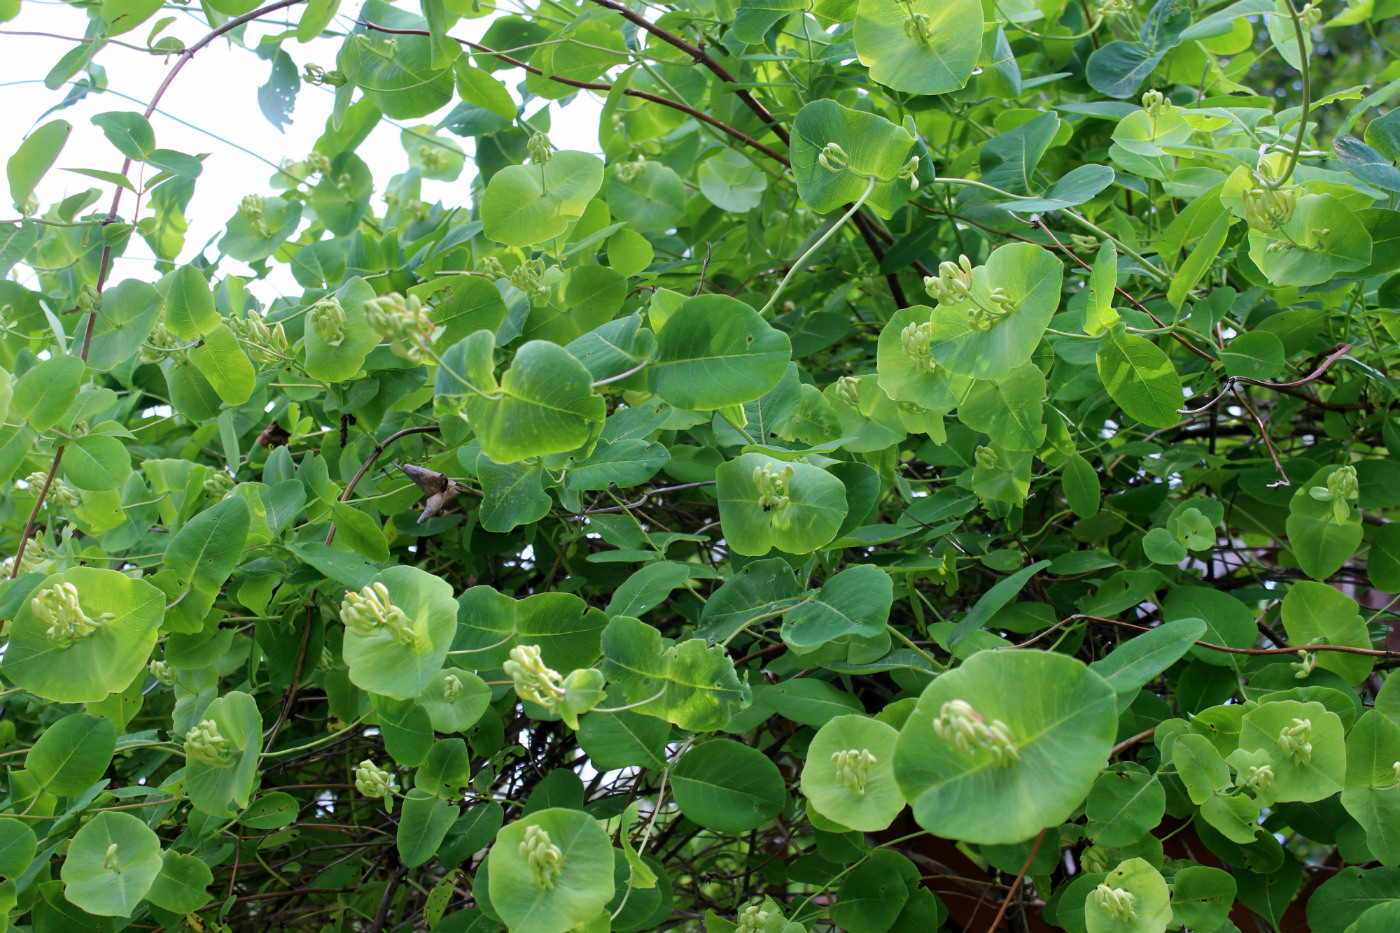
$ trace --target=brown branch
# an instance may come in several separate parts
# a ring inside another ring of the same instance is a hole
[[[1047,831],[1043,828],[1038,835],[1021,870],[1012,884],[1000,908],[989,929],[990,933],[994,933],[999,927],[1020,885],[1030,866]]]
[[[213,30],[190,47],[183,51],[156,91],[144,113],[144,117],[149,120],[162,97],[186,63],[198,52],[221,36],[264,15],[300,3],[304,0],[279,0],[273,3],[231,20]],[[21,562],[45,498],[62,460],[66,445],[60,445],[56,451],[43,486],[33,506],[17,548],[11,575],[12,580],[19,575]],[[111,245],[104,244],[101,255],[96,290],[101,295],[111,267]],[[95,326],[96,314],[89,312],[78,358],[86,362]],[[112,202],[103,225],[116,221],[123,189],[117,185]],[[132,159],[125,158],[120,174],[124,176],[130,169]]]
[[[382,443],[378,445],[348,484],[339,501],[343,503],[348,501],[358,483],[373,465],[377,459],[390,444],[403,437],[409,435],[435,432],[439,431],[439,426],[435,424],[406,428],[391,435]],[[331,545],[334,539],[336,527],[332,520],[325,541],[326,546]]]
[[[1400,652],[1386,650],[1362,648],[1353,646],[1325,644],[1296,647],[1264,648],[1236,648],[1198,640],[1192,643],[1196,646],[1233,654],[1260,656],[1291,654],[1320,651],[1329,651],[1384,658],[1400,657]],[[1091,615],[1077,614],[1064,620],[1061,625],[1080,620],[1086,620],[1109,624],[1142,632],[1152,631],[1151,627]]]
[[[704,66],[723,81],[734,87],[734,91],[743,103],[760,118],[763,122],[785,145],[790,143],[790,136],[764,104],[757,100],[747,89],[741,88],[737,77],[702,48],[649,21],[640,14],[613,0],[592,0],[598,5],[617,12],[640,28],[689,55],[695,62]]]
[[[788,158],[738,129],[710,115],[687,104],[650,92],[628,88],[622,91],[627,96],[646,100],[681,112],[710,125],[785,166],[791,165]],[[595,91],[606,94],[613,89],[613,84],[582,81],[555,75],[545,75],[542,70],[519,59],[468,40],[449,36],[463,46],[482,54],[491,55],[512,66],[521,68],[530,73],[570,87]],[[372,31],[388,34],[430,36],[430,32],[426,30],[395,28],[379,25],[362,19],[357,23]]]

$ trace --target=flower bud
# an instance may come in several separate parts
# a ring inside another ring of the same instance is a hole
[[[105,630],[115,616],[113,612],[106,612],[94,617],[88,615],[81,606],[77,587],[70,582],[61,582],[51,587],[41,590],[30,599],[30,608],[34,615],[47,626],[46,636],[48,641],[59,649],[69,648],[78,641],[91,637]]]
[[[232,767],[238,756],[238,751],[233,748],[231,740],[221,735],[217,723],[211,719],[205,719],[188,731],[184,741],[184,750],[186,758],[220,769]]]
[[[837,751],[830,758],[836,767],[838,784],[851,790],[858,796],[865,796],[871,766],[877,762],[877,758],[867,748]]]
[[[413,645],[417,636],[412,622],[401,609],[392,603],[388,589],[381,581],[366,586],[358,593],[347,591],[341,606],[340,616],[347,629],[360,637],[371,637],[381,629],[388,631],[401,646]]]
[[[1097,905],[1111,918],[1121,923],[1127,924],[1137,919],[1137,914],[1135,910],[1136,896],[1125,889],[1113,887],[1106,883],[1101,883],[1095,890],[1093,896]]]
[[[535,885],[542,890],[551,890],[562,871],[562,851],[552,843],[549,833],[537,824],[527,826],[524,838],[518,849],[520,856],[525,859],[533,877]]]
[[[328,297],[320,300],[311,306],[308,312],[312,330],[330,346],[338,348],[345,339],[348,319],[343,307],[335,297]]]
[[[354,773],[354,782],[357,790],[364,796],[375,799],[384,799],[387,811],[392,812],[392,803],[395,791],[395,779],[391,772],[378,766],[371,759],[364,759],[357,767]]]

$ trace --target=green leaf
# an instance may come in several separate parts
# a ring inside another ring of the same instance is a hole
[[[134,579],[112,570],[77,567],[46,578],[35,588],[35,593],[69,583],[77,588],[79,603],[91,619],[110,612],[111,617],[102,628],[65,646],[63,641],[50,641],[48,625],[36,615],[30,602],[23,602],[9,628],[9,641],[3,660],[3,673],[13,683],[37,695],[61,703],[99,702],[112,693],[124,690],[145,667],[156,640],[166,598],[160,589],[141,579]]]
[[[956,646],[971,634],[981,629],[1002,607],[1015,598],[1034,575],[1049,565],[1050,561],[1040,561],[1021,569],[992,586],[978,601],[976,605],[955,625],[948,639],[949,648]]]
[[[130,455],[127,448],[119,438],[104,434],[89,434],[73,440],[66,448],[63,466],[65,476],[72,485],[83,490],[100,491],[113,490],[122,486],[131,474]]]
[[[1090,669],[1104,678],[1118,694],[1134,694],[1144,685],[1184,656],[1205,633],[1207,624],[1201,619],[1183,618],[1167,622],[1125,641],[1107,655],[1090,665]]]
[[[557,344],[535,340],[520,347],[511,366],[501,378],[499,385],[484,386],[485,397],[481,394],[468,395],[465,402],[467,418],[474,427],[483,452],[499,465],[513,463],[530,458],[572,451],[589,443],[601,428],[607,410],[603,398],[593,393],[591,376],[582,363]]]
[[[97,311],[87,365],[94,370],[108,371],[137,355],[142,345],[146,341],[160,316],[163,304],[160,294],[154,287],[136,279],[126,279],[105,291]]]
[[[1281,619],[1290,645],[1304,647],[1313,644],[1345,645],[1369,650],[1373,646],[1356,601],[1328,585],[1309,581],[1298,581],[1290,587],[1280,606]],[[1332,651],[1317,652],[1316,663],[1319,668],[1335,672],[1350,685],[1359,684],[1369,676],[1375,659],[1364,655]]]
[[[410,640],[404,641],[386,626],[374,626],[367,631],[361,627],[347,626],[343,651],[351,682],[363,690],[400,700],[414,700],[427,689],[441,668],[456,631],[457,608],[450,584],[438,577],[412,566],[397,565],[377,573],[369,584],[381,583],[387,588],[390,601],[407,617]]]
[[[408,792],[404,799],[397,832],[397,849],[404,864],[411,868],[424,864],[434,856],[449,830],[460,814],[457,806],[437,795],[416,789]]]
[[[1075,515],[1081,518],[1089,518],[1098,513],[1102,495],[1102,490],[1098,475],[1091,465],[1081,456],[1076,454],[1067,460],[1062,469],[1062,489],[1068,504]]]
[[[1359,218],[1336,197],[1330,194],[1305,194],[1298,197],[1296,206],[1275,237],[1252,229],[1249,234],[1250,256],[1273,286],[1296,286],[1317,285],[1348,272],[1362,269],[1371,262],[1373,241]]]
[[[225,764],[217,765],[186,756],[185,789],[195,809],[214,817],[231,818],[248,805],[258,773],[258,763],[263,741],[263,724],[256,700],[247,693],[235,691],[215,698],[204,710],[201,720],[212,720],[221,736],[228,740],[232,759]]]
[[[904,808],[905,802],[895,781],[893,770],[893,759],[898,732],[888,724],[857,715],[844,715],[833,718],[820,728],[811,743],[801,775],[801,789],[810,806],[823,816],[839,824],[864,832],[878,832],[887,828]],[[835,756],[853,751],[858,768],[864,762],[864,768],[852,775],[839,772]],[[866,762],[860,752],[868,752],[875,760]]]
[[[225,404],[232,406],[240,405],[251,397],[255,384],[255,372],[252,364],[237,338],[226,324],[220,323],[204,334],[201,344],[190,352],[190,360],[203,374]]]
[[[767,188],[768,177],[751,160],[735,149],[724,149],[702,162],[697,171],[697,179],[701,191],[710,202],[723,210],[743,214],[758,207]]]
[[[1236,882],[1229,873],[1218,868],[1199,865],[1189,865],[1177,871],[1173,877],[1171,893],[1172,924],[1201,930],[1218,929],[1225,923],[1236,896]]]
[[[1323,467],[1297,489],[1288,504],[1289,512],[1285,527],[1290,545],[1299,567],[1314,580],[1324,581],[1338,571],[1357,550],[1363,538],[1361,512],[1353,507],[1344,521],[1339,522],[1332,502],[1315,498],[1310,491],[1315,488],[1326,489],[1328,479],[1340,466]]]
[[[1132,898],[1132,919],[1125,922],[1121,916],[1111,911],[1097,896],[1097,890],[1086,898],[1084,918],[1087,933],[1161,933],[1172,916],[1167,883],[1158,870],[1149,862],[1141,858],[1133,858],[1121,863],[1109,873],[1103,884],[1114,890],[1124,892]]]
[[[43,432],[59,422],[76,398],[86,370],[84,362],[79,357],[62,355],[40,362],[28,370],[15,384],[10,407],[11,419],[26,421],[35,432]]]
[[[920,157],[914,174],[921,182],[931,180],[928,152],[909,132],[877,114],[849,109],[831,100],[816,100],[805,105],[797,115],[792,128],[791,158],[799,197],[809,208],[824,215],[855,201],[864,194],[872,177],[877,181],[866,203],[879,215],[887,219],[913,195],[915,188],[910,179],[899,176],[912,157]],[[845,165],[827,160],[836,170],[828,169],[818,159],[828,145],[834,143],[845,155]]]
[[[144,161],[155,148],[155,134],[149,122],[143,115],[133,112],[114,111],[96,114],[91,121],[101,129],[106,137],[121,154],[134,161]]]
[[[876,850],[854,868],[845,878],[836,893],[836,901],[830,916],[840,929],[854,933],[885,933],[893,924],[909,900],[910,890],[899,869],[900,864],[909,862],[903,855],[887,850]]]
[[[982,46],[983,8],[978,0],[952,0],[945,2],[922,0],[902,4],[889,0],[860,0],[854,23],[856,50],[861,63],[870,67],[870,78],[894,90],[917,95],[936,95],[959,89],[965,85],[976,67]]]
[[[230,497],[193,517],[170,540],[165,551],[164,566],[176,575],[177,594],[184,596],[176,606],[183,617],[200,624],[228,578],[241,559],[251,520],[248,505],[241,497]]]
[[[39,182],[53,165],[67,140],[72,128],[70,124],[62,120],[54,120],[39,127],[29,134],[7,163],[7,175],[14,207],[23,213],[30,213],[30,200]]]
[[[187,265],[178,268],[171,278],[167,294],[165,325],[173,334],[186,340],[201,336],[218,326],[220,321],[211,290],[203,274],[193,266]]]
[[[65,898],[91,915],[129,917],[150,889],[163,867],[159,837],[139,819],[127,813],[105,811],[97,814],[79,829],[72,839],[61,870]]]
[[[741,833],[761,826],[780,812],[787,799],[782,775],[776,766],[764,753],[728,739],[716,739],[696,746],[679,760],[670,773],[676,801],[685,817],[704,827],[726,833]]]
[[[180,914],[188,914],[198,910],[213,898],[208,889],[213,883],[213,876],[209,867],[197,857],[167,850],[163,853],[161,873],[156,878],[146,896],[151,903],[166,910]]]
[[[845,489],[840,480],[820,468],[804,463],[788,463],[757,453],[749,453],[721,465],[715,473],[721,522],[728,544],[738,554],[762,557],[775,547],[790,553],[807,553],[822,547],[834,538],[847,512]],[[780,480],[785,490],[776,501],[763,490]]]
[[[602,672],[622,692],[625,703],[640,713],[656,716],[690,731],[711,731],[724,728],[735,711],[749,701],[749,690],[736,674],[732,663],[722,651],[709,648],[703,639],[695,638],[676,644],[665,641],[657,630],[633,618],[618,616],[608,623],[601,640]]]
[[[478,456],[476,466],[478,479],[482,486],[483,500],[479,515],[483,529],[502,534],[522,525],[532,524],[547,516],[553,501],[543,490],[544,470],[540,463],[523,462],[507,464],[498,464],[483,453]]]
[[[1034,244],[1010,243],[994,251],[985,265],[973,268],[972,289],[978,303],[992,306],[992,291],[998,288],[1010,313],[982,329],[971,317],[974,305],[971,300],[937,306],[931,318],[930,352],[936,363],[958,374],[986,380],[1000,380],[1029,362],[1059,304],[1064,265],[1049,252]]]
[[[511,929],[535,931],[539,933],[562,933],[596,915],[612,898],[615,891],[613,878],[614,860],[609,838],[590,815],[576,810],[554,808],[537,811],[500,829],[488,858],[490,903]],[[522,851],[528,828],[534,826],[548,834],[548,843],[559,849],[558,874],[546,886],[539,884]]]
[[[871,639],[884,631],[893,601],[893,582],[883,569],[870,565],[856,565],[841,571],[785,613],[782,629],[782,641],[798,651],[810,650],[834,640],[850,637]]]
[[[684,409],[717,409],[758,399],[778,384],[786,369],[792,352],[788,336],[772,327],[750,307],[725,295],[707,295],[688,299],[672,312],[657,333],[657,361],[650,367],[652,390],[673,406]]]
[[[1175,426],[1181,420],[1178,411],[1185,403],[1181,380],[1167,355],[1149,340],[1132,334],[1114,335],[1100,343],[1097,359],[1098,372],[1108,393],[1126,414],[1149,427],[1166,428]]]
[[[1104,772],[1091,789],[1086,805],[1087,832],[1095,844],[1106,847],[1129,846],[1139,841],[1158,825],[1165,811],[1166,793],[1158,778],[1139,765],[1130,762],[1121,764]]]
[[[1379,712],[1371,710],[1362,715],[1346,739],[1346,778],[1340,801],[1347,811],[1365,829],[1368,849],[1382,865],[1393,868],[1400,864],[1400,796],[1394,764],[1400,757],[1400,727]]]
[[[894,757],[895,777],[920,826],[939,836],[983,844],[1010,844],[1032,838],[1043,828],[1064,822],[1084,800],[1107,759],[1116,735],[1117,712],[1113,689],[1078,660],[1064,655],[1034,651],[984,651],[972,656],[958,668],[937,678],[924,690],[900,734]],[[933,723],[954,699],[969,703],[986,724],[1002,721],[1018,756],[996,765],[992,752],[976,744],[966,751],[937,735]]]
[[[1346,762],[1342,723],[1335,713],[1328,711],[1321,703],[1290,700],[1274,700],[1246,712],[1242,721],[1239,748],[1246,753],[1262,751],[1275,775],[1269,790],[1272,799],[1280,802],[1295,801],[1307,802],[1325,799],[1342,789]],[[1296,727],[1295,720],[1307,722],[1301,741],[1311,743],[1310,751],[1289,753],[1290,744],[1282,738],[1285,731]]]
[[[508,246],[528,246],[545,242],[563,234],[570,223],[579,219],[589,202],[603,185],[603,161],[585,152],[564,151],[553,153],[549,161],[538,164],[508,166],[493,175],[482,197],[480,210],[485,236]]]
[[[107,719],[83,713],[73,713],[48,727],[29,751],[25,760],[25,767],[46,790],[56,795],[76,797],[85,791],[106,772],[116,747],[117,736],[115,726]]]
[[[307,374],[314,379],[326,382],[341,382],[351,379],[360,371],[370,350],[379,343],[379,336],[371,330],[366,320],[364,308],[366,302],[376,298],[374,289],[359,277],[348,280],[335,294],[346,317],[342,338],[334,344],[335,337],[327,338],[308,325],[305,333]]]
[[[33,831],[22,820],[5,817],[0,819],[0,874],[8,878],[14,878],[23,875],[30,867],[37,850],[37,841]]]

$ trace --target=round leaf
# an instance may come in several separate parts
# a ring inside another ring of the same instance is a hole
[[[399,565],[376,574],[370,582],[383,584],[388,590],[391,602],[409,618],[413,639],[405,645],[386,627],[376,626],[367,635],[352,627],[346,630],[343,652],[351,682],[370,693],[401,700],[412,700],[424,693],[440,670],[456,632],[457,607],[450,584],[440,578],[415,567]]]
[[[717,739],[697,746],[685,755],[672,771],[671,776],[676,801],[685,816],[701,826],[721,832],[738,833],[759,827],[782,811],[786,798],[783,778],[776,765],[759,751],[728,739]]]
[[[893,761],[898,732],[888,724],[857,715],[847,715],[833,718],[821,728],[810,744],[801,779],[801,789],[810,806],[823,816],[840,824],[864,832],[878,832],[888,827],[906,805],[894,778]],[[869,752],[875,759],[868,766],[868,774],[857,787],[848,778],[844,783],[833,756],[852,750]]]
[[[166,600],[161,590],[149,583],[111,570],[78,567],[47,578],[35,588],[35,592],[69,582],[77,588],[81,607],[92,618],[111,612],[112,616],[103,628],[64,647],[49,639],[49,626],[35,615],[29,600],[22,603],[10,629],[10,640],[2,663],[5,676],[17,685],[40,696],[62,703],[98,702],[128,686],[145,667],[156,639]]]
[[[130,916],[162,870],[160,841],[156,834],[138,818],[126,813],[107,811],[97,814],[74,835],[61,871],[65,897],[84,911],[99,916]]]
[[[491,905],[511,930],[528,930],[534,933],[561,933],[597,915],[614,895],[614,857],[607,835],[590,815],[576,810],[553,808],[536,812],[500,829],[488,858],[489,875],[488,886]],[[550,843],[561,851],[557,875],[547,887],[539,885],[521,850],[528,827],[537,826],[548,833]]]
[[[1031,838],[1043,828],[1064,822],[1083,801],[1107,759],[1116,734],[1117,707],[1113,688],[1079,661],[1064,655],[1034,651],[982,651],[955,670],[939,677],[925,689],[899,736],[894,762],[895,776],[920,825],[939,836],[984,844],[1011,844]],[[939,736],[933,727],[945,704],[958,699],[970,704],[989,727],[995,720],[1003,722],[1020,758],[996,765],[992,752],[974,745],[969,753]]]

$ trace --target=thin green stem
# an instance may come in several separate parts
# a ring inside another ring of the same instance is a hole
[[[874,190],[876,179],[872,176],[868,181],[866,189],[860,197],[842,217],[834,224],[807,250],[794,262],[766,304],[760,311],[760,315],[766,315],[773,308],[784,289],[797,272],[801,270],[809,259],[852,217],[857,213]]]

